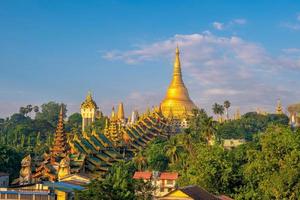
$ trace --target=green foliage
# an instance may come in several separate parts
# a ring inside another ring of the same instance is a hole
[[[68,132],[72,132],[74,134],[80,133],[82,128],[82,117],[80,113],[74,113],[68,117],[67,123],[65,127],[65,130]]]
[[[168,159],[166,155],[164,153],[164,148],[166,141],[160,138],[158,138],[151,142],[151,143],[147,149],[146,149],[144,154],[145,154],[149,170],[150,169],[156,171],[163,171],[167,169],[169,160]]]
[[[0,145],[0,166],[1,172],[5,172],[10,174],[10,179],[13,180],[13,179],[18,177],[18,173],[20,169],[20,163],[22,159],[23,155],[23,153],[17,151],[13,148],[8,146]]]
[[[132,179],[135,169],[133,162],[119,162],[111,168],[109,173],[104,180],[95,180],[90,184],[88,186],[86,190],[76,192],[75,199],[86,200],[104,200],[108,199],[113,200],[127,200],[152,199],[152,192],[155,188],[152,187],[151,183],[146,182],[138,180],[134,180]]]
[[[56,127],[58,120],[59,114],[61,107],[61,105],[63,105],[63,109],[64,117],[66,117],[67,110],[65,104],[60,104],[52,101],[41,105],[41,111],[36,113],[36,119],[39,120],[44,120],[48,122],[54,127]]]
[[[241,189],[240,194],[235,196],[239,199],[298,199],[300,192],[300,166],[299,162],[300,158],[300,140],[299,133],[295,134],[290,129],[279,126],[272,126],[265,131],[259,138],[259,148],[247,152],[248,162],[243,167],[243,174],[245,185]]]
[[[288,125],[289,120],[287,116],[285,115],[277,115],[275,114],[261,115],[254,112],[244,114],[240,120],[236,120],[228,121],[219,125],[217,132],[218,136],[224,139],[232,139],[230,138],[239,139],[245,139],[249,141],[253,140],[253,135],[259,132],[261,132],[265,130],[268,126],[272,124],[277,125]]]
[[[194,115],[190,120],[190,127],[185,129],[183,133],[172,136],[167,140],[157,140],[151,143],[144,151],[144,155],[147,159],[148,165],[148,169],[160,169],[160,171],[177,171],[180,175],[178,182],[178,186],[194,185],[198,185],[215,194],[225,194],[236,199],[297,199],[300,193],[300,131],[292,131],[288,125],[288,118],[284,115],[259,115],[256,113],[246,113],[240,120],[226,121],[223,123],[218,123],[214,121],[206,114],[204,110],[193,111]],[[207,145],[207,137],[214,134],[221,138],[245,138],[249,140],[246,144],[241,145],[231,150],[227,150],[222,147],[220,142],[213,145]],[[160,157],[166,157],[171,162],[166,162],[166,167],[162,168],[157,167],[153,167],[155,162]]]

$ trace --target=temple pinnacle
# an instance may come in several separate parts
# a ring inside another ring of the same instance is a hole
[[[184,118],[185,115],[186,117],[186,112],[190,114],[193,109],[197,109],[197,108],[190,98],[188,92],[188,91],[184,84],[182,77],[180,59],[180,52],[178,46],[177,47],[175,53],[175,57],[173,69],[173,75],[171,83],[167,91],[166,98],[162,101],[161,105],[161,109],[164,116],[167,117],[170,115],[170,110],[172,110],[172,113],[175,118]]]

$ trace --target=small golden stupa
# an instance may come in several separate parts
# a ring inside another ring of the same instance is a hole
[[[171,83],[167,91],[165,99],[162,101],[161,106],[161,110],[163,115],[168,118],[168,117],[172,116],[172,118],[181,119],[185,118],[187,115],[191,115],[193,109],[198,109],[197,107],[190,98],[189,95],[188,91],[184,84],[182,77],[180,61],[179,53],[179,49],[177,46],[176,50],[176,54],[174,63],[173,76]]]

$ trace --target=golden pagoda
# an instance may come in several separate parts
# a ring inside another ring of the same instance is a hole
[[[182,119],[191,114],[193,109],[197,109],[197,107],[190,98],[189,95],[188,91],[184,84],[182,77],[181,69],[179,52],[179,48],[177,46],[176,50],[176,54],[174,63],[173,76],[171,83],[167,91],[165,99],[162,101],[161,106],[161,110],[163,115],[168,118],[170,116],[171,116],[177,119]]]

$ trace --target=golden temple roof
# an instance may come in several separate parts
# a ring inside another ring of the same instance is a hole
[[[93,99],[92,96],[91,92],[88,92],[88,94],[85,100],[81,105],[81,108],[85,108],[96,109],[98,108],[97,105]]]
[[[193,103],[189,96],[189,94],[187,89],[184,84],[182,77],[181,67],[180,60],[180,54],[178,46],[176,49],[176,54],[174,63],[173,74],[172,80],[167,91],[165,99],[162,101],[161,106],[162,113],[165,117],[169,117],[171,115],[175,118],[184,118],[187,114],[191,114],[193,109],[197,109],[196,105]]]

